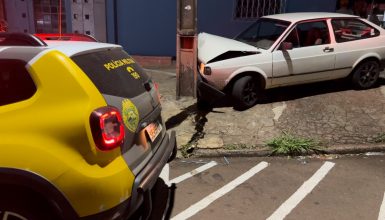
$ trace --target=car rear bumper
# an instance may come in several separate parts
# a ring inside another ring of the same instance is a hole
[[[172,156],[173,154],[173,150],[177,147],[176,140],[175,131],[173,131],[169,134],[167,133],[163,139],[160,146],[154,155],[142,171],[136,176],[132,190],[131,197],[117,206],[104,212],[99,213],[95,215],[89,216],[82,218],[83,219],[91,220],[92,219],[107,219],[111,220],[118,219],[126,219],[134,214],[143,203],[148,210],[145,210],[146,214],[150,214],[152,209],[151,205],[152,195],[153,195],[152,190],[157,182],[160,174],[163,168]]]

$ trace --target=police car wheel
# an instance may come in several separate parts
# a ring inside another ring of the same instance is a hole
[[[5,220],[47,220],[58,219],[52,212],[47,202],[42,199],[38,194],[32,193],[28,190],[19,188],[17,190],[15,187],[7,188],[3,186],[0,186],[2,188],[0,191],[0,219]]]

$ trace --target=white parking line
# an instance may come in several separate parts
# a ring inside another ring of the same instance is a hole
[[[159,176],[159,178],[163,179],[166,185],[167,184],[169,186],[170,186],[169,175],[170,172],[169,163],[167,163],[162,170]]]
[[[385,95],[385,86],[381,86],[380,89],[381,92],[384,97]]]
[[[171,180],[170,179],[170,183],[174,183],[176,184],[181,182],[189,178],[207,170],[217,165],[217,162],[213,161],[210,162],[187,173],[175,178]]]
[[[204,209],[216,200],[232,190],[252,177],[256,174],[264,169],[268,166],[268,162],[262,162],[260,163],[243,174],[235,179],[218,190],[212,193],[203,199],[188,208],[171,219],[174,220],[182,220],[187,219],[193,216],[200,211]]]
[[[302,201],[318,184],[328,173],[333,167],[334,167],[335,163],[329,162],[325,162],[317,172],[309,179],[305,182],[303,184],[296,192],[277,209],[267,220],[279,220],[283,219]]]
[[[382,203],[379,214],[378,219],[379,220],[385,220],[385,192],[384,195]]]

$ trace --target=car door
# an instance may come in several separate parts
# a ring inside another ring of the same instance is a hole
[[[315,21],[308,21],[299,23],[295,25],[283,41],[286,42],[290,42],[293,46],[291,49],[285,50],[280,47],[273,51],[273,75],[272,84],[274,87],[278,86],[320,81],[332,77],[335,65],[335,56],[334,49],[330,41],[330,31],[326,20],[317,20]]]
[[[380,31],[374,27],[359,18],[336,18],[331,20],[331,24],[333,28],[336,44],[334,47],[336,55],[336,74],[341,77],[345,77],[351,73],[352,69],[357,62],[365,58],[370,57],[383,57],[384,51],[384,39],[380,35]]]

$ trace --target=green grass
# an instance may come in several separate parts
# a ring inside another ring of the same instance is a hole
[[[304,138],[296,137],[292,135],[285,133],[282,136],[275,138],[271,140],[266,143],[268,147],[269,147],[273,150],[272,154],[296,155],[299,155],[305,153],[314,152],[316,153],[321,151],[320,148],[320,143],[317,141],[313,139],[309,138]]]
[[[224,144],[223,149],[228,150],[236,150],[244,149],[248,149],[252,148],[250,147],[245,144],[226,144],[228,145],[225,145]]]
[[[374,142],[377,143],[385,143],[385,133],[380,133],[382,134],[379,134],[374,138]]]
[[[196,146],[195,145],[191,143],[188,143],[186,144],[182,146],[181,145],[180,151],[182,155],[184,158],[188,158],[192,156],[193,154],[193,152]]]

